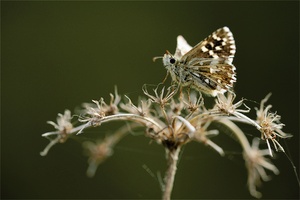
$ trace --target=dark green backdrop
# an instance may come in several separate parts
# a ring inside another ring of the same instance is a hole
[[[142,94],[141,88],[144,83],[158,83],[165,77],[165,70],[160,61],[153,63],[151,57],[162,55],[166,49],[174,53],[177,35],[182,34],[190,44],[194,45],[217,29],[226,25],[232,30],[236,41],[237,51],[234,63],[237,67],[238,79],[235,88],[239,98],[244,97],[258,102],[269,92],[273,93],[270,102],[273,106],[272,110],[282,115],[282,122],[286,124],[284,131],[294,134],[292,140],[280,141],[290,153],[299,173],[299,7],[298,1],[266,2],[204,2],[81,2],[77,1],[55,2],[11,2],[1,1],[1,198],[38,198],[161,198],[159,183],[144,170],[144,165],[154,172],[164,172],[166,166],[163,149],[142,136],[129,136],[116,147],[113,157],[100,166],[95,178],[90,179],[85,176],[87,161],[78,142],[71,140],[63,145],[56,145],[46,158],[38,155],[48,141],[41,137],[42,133],[53,130],[51,126],[46,124],[46,120],[55,120],[58,112],[62,113],[67,108],[73,110],[83,102],[88,102],[92,99],[98,99],[102,96],[107,99],[114,86],[118,86],[120,93],[126,94],[134,99]],[[251,198],[246,186],[246,171],[240,154],[235,154],[221,159],[216,153],[200,144],[190,144],[186,148],[179,164],[173,194],[173,198]],[[282,153],[278,153],[274,162],[282,173],[263,185],[261,189],[264,198],[279,199],[299,199],[299,189],[290,162]],[[230,145],[216,138],[219,144],[228,151],[232,150]],[[114,127],[105,125],[98,133],[103,135]],[[247,127],[246,134],[259,134],[255,129]],[[246,102],[255,106],[254,102]]]

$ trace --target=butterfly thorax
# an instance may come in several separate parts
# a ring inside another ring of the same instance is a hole
[[[163,63],[165,67],[170,74],[173,81],[182,85],[183,86],[191,85],[192,83],[192,77],[189,70],[186,68],[185,67],[185,63],[184,61],[180,59],[176,59],[173,55],[168,52],[164,55],[163,59]]]

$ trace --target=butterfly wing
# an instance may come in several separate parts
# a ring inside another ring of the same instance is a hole
[[[233,84],[236,80],[235,66],[232,63],[235,52],[236,51],[235,42],[232,34],[228,27],[224,27],[217,30],[210,35],[201,42],[194,47],[181,57],[179,62],[184,69],[188,71],[191,76],[192,82],[193,82],[192,86],[203,92],[210,94],[214,96],[219,93],[223,93],[229,90],[233,87]]]
[[[228,27],[224,27],[219,29],[214,32],[201,42],[199,43],[189,51],[181,57],[181,61],[185,62],[183,63],[187,63],[190,61],[195,58],[223,58],[227,60],[231,63],[233,59],[236,49],[235,43],[232,32],[230,31]]]
[[[180,83],[183,86],[190,86],[210,95],[215,96],[219,93],[223,93],[229,90],[233,87],[233,83],[236,81],[235,74],[235,68],[232,62],[236,49],[233,35],[228,27],[223,27],[214,32],[201,42],[192,48],[181,35],[177,37],[177,47],[174,56],[167,52],[164,56],[163,61],[165,66],[170,73],[173,81]]]
[[[233,84],[236,80],[235,66],[228,61],[222,58],[208,58],[206,59],[193,59],[190,63],[188,69],[193,78],[193,86],[200,90],[204,91],[214,96],[218,93],[223,93],[232,88]]]
[[[187,42],[184,38],[183,36],[179,35],[177,38],[177,45],[176,50],[174,55],[175,59],[179,59],[193,48],[187,43]]]

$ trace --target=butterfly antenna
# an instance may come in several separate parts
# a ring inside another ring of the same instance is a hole
[[[154,63],[157,59],[163,59],[163,56],[155,56],[157,57],[153,57],[152,61],[153,60]]]

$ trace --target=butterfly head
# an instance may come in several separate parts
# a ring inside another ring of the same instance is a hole
[[[172,55],[167,49],[166,52],[164,55],[165,56],[158,56],[153,58],[153,62],[154,61],[157,59],[162,59],[163,63],[163,64],[165,67],[169,67],[174,65],[178,62],[177,61],[174,55]]]
[[[176,64],[177,60],[175,58],[170,52],[166,50],[166,52],[163,57],[163,63],[165,67],[171,66]]]

